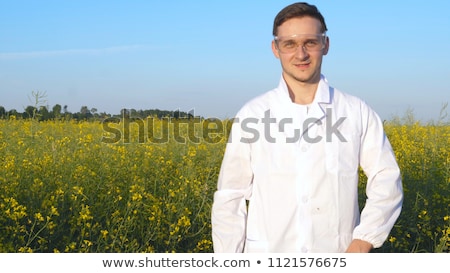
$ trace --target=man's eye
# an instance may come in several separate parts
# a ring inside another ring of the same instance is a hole
[[[283,47],[288,48],[292,48],[296,47],[296,43],[293,41],[287,41],[283,43]]]
[[[308,40],[305,44],[305,46],[310,47],[314,47],[318,45],[319,43],[319,41],[317,40]]]

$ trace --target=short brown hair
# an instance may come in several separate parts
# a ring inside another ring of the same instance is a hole
[[[281,10],[277,15],[274,20],[273,29],[273,36],[276,36],[278,27],[286,21],[293,18],[303,17],[308,16],[316,19],[320,21],[322,26],[321,31],[323,32],[327,31],[326,24],[324,18],[317,8],[316,6],[309,4],[305,2],[298,2],[285,7]]]

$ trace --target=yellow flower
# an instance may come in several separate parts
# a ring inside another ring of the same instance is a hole
[[[109,232],[106,230],[102,230],[100,231],[103,238],[106,239],[107,236]]]
[[[40,212],[36,213],[34,214],[36,215],[34,215],[37,220],[41,222],[45,221],[44,220],[44,218]]]
[[[29,247],[20,247],[18,250],[19,253],[33,253],[33,250]]]
[[[83,194],[83,188],[78,186],[74,186],[73,189],[74,190],[76,194],[81,195]]]
[[[136,194],[135,192],[132,196],[132,201],[140,201],[142,200],[142,196],[141,194],[136,192]]]
[[[59,216],[59,213],[57,208],[53,206],[51,208],[51,215]]]
[[[88,247],[92,246],[93,244],[91,241],[87,240],[83,240],[84,245]]]
[[[169,189],[169,196],[171,197],[175,197],[175,191],[174,191],[171,189]]]
[[[84,205],[82,205],[82,210],[79,212],[80,218],[82,221],[85,221],[93,219],[93,218],[89,209],[89,207],[90,206],[82,204]]]
[[[188,151],[188,155],[191,157],[195,157],[196,155],[196,151],[195,147],[191,146],[190,146]]]
[[[177,225],[183,227],[189,227],[191,224],[190,219],[188,217],[184,216],[182,216],[178,221]]]

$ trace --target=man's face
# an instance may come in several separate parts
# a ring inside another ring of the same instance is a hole
[[[327,37],[323,38],[318,35],[322,35],[320,21],[311,17],[302,17],[300,18],[293,18],[286,21],[278,27],[277,42],[273,41],[272,44],[272,49],[275,56],[280,59],[283,71],[284,78],[288,81],[293,80],[302,83],[316,83],[320,80],[322,57],[327,54],[329,46],[329,42]],[[287,52],[281,48],[281,42],[287,43],[288,42],[293,43],[295,48],[292,52]],[[308,43],[315,42],[321,38],[323,39],[319,41],[322,45],[319,50],[313,49],[308,49]],[[294,45],[300,45],[297,47]]]

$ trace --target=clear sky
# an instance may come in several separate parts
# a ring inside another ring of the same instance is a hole
[[[50,1],[0,0],[0,106],[21,111],[28,105],[32,105],[29,99],[32,91],[46,92],[49,109],[56,104],[67,105],[70,112],[78,112],[82,106],[117,115],[122,108],[194,111],[197,116],[225,118],[232,117],[246,101],[277,86],[281,75],[281,66],[270,50],[273,19],[278,11],[293,1],[180,1],[132,1],[96,0]],[[324,57],[323,72],[333,86],[363,99],[385,119],[404,114],[407,109],[412,109],[419,120],[437,119],[442,105],[450,99],[450,0],[409,1],[380,0],[376,1],[309,1],[320,9],[326,20],[331,47],[328,55]]]

